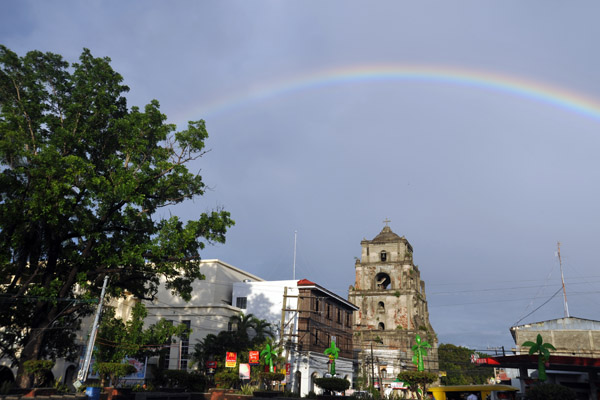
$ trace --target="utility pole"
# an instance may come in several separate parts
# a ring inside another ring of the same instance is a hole
[[[557,245],[558,249],[557,254],[559,261],[561,276],[562,285],[564,300],[564,309],[565,317],[570,317],[569,313],[567,300],[566,291],[564,280],[564,276],[563,272],[562,263],[560,252],[560,242],[557,242]]]
[[[295,280],[296,262],[296,254],[297,236],[297,229],[294,234],[294,249],[293,268],[293,278],[291,279]]]
[[[100,297],[93,325],[89,336],[87,348],[86,353],[84,360],[83,365],[79,371],[76,380],[73,385],[77,390],[87,379],[88,373],[91,362],[92,355],[98,327],[100,319],[102,309],[103,301],[106,289],[108,280],[108,275],[105,275]]]
[[[374,383],[374,365],[373,346],[373,340],[371,337],[370,344],[371,362],[371,384],[374,388],[375,381]]]
[[[281,335],[280,340],[280,344],[283,348],[284,343],[284,339],[285,319],[286,312],[287,294],[288,289],[287,285],[284,289],[282,307],[281,323],[280,328],[280,335]]]

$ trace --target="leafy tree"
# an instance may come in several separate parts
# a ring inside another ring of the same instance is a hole
[[[328,378],[318,378],[314,379],[314,384],[322,388],[326,391],[326,394],[331,394],[331,392],[343,392],[350,387],[350,383],[348,380],[341,378],[332,377]]]
[[[254,324],[253,328],[255,332],[254,336],[251,343],[253,347],[257,347],[263,344],[266,340],[271,339],[275,337],[272,324],[264,320],[259,319],[254,317]]]
[[[102,362],[94,364],[94,369],[101,377],[101,387],[106,385],[107,377],[109,380],[111,385],[118,386],[119,379],[123,377],[131,374],[137,371],[136,367],[128,363],[116,362]]]
[[[429,372],[423,371],[416,371],[406,371],[400,372],[397,376],[399,380],[407,384],[412,392],[417,394],[417,398],[420,400],[423,399],[423,394],[427,392],[428,385],[429,385],[437,380],[437,374]]]
[[[528,341],[525,342],[521,345],[525,347],[530,347],[529,354],[532,355],[538,352],[538,379],[543,382],[547,379],[545,368],[545,363],[549,360],[550,354],[549,350],[556,350],[552,344],[548,343],[544,343],[541,334],[537,334],[536,342]]]
[[[230,317],[230,322],[235,328],[235,333],[238,340],[244,343],[248,343],[250,335],[255,328],[256,324],[255,323],[256,319],[253,314],[247,314],[241,313]]]
[[[29,360],[24,363],[24,371],[28,374],[34,375],[34,386],[38,387],[43,385],[48,380],[47,378],[52,375],[51,371],[54,366],[55,362],[50,360]]]
[[[143,327],[144,321],[147,316],[147,311],[143,303],[139,302],[132,309],[130,320],[125,321],[115,317],[115,311],[110,306],[106,308],[100,325],[96,342],[96,359],[101,362],[119,363],[126,357],[141,359],[157,354],[163,349],[156,344],[166,343],[171,341],[172,336],[180,336],[189,334],[186,326],[182,324],[177,326],[163,319],[145,329]]]
[[[451,344],[440,344],[438,349],[439,365],[439,369],[446,372],[446,376],[441,378],[442,385],[458,385],[483,384],[487,382],[490,378],[494,376],[493,368],[487,366],[474,364],[469,360],[474,351],[468,348]],[[485,357],[486,355],[478,353],[481,357]]]
[[[158,102],[154,99],[142,110],[136,107],[128,108],[124,95],[128,90],[121,76],[111,68],[109,58],[94,58],[85,48],[77,63],[70,64],[57,54],[32,51],[22,57],[0,45],[0,302],[0,356],[10,358],[23,374],[23,361],[77,355],[72,339],[82,317],[91,313],[105,275],[111,276],[108,297],[121,297],[127,292],[141,299],[153,299],[162,278],[168,289],[188,300],[193,280],[202,278],[199,265],[199,251],[209,242],[224,242],[226,231],[233,223],[228,212],[220,209],[205,213],[185,223],[175,216],[164,216],[163,208],[202,195],[205,189],[202,177],[188,170],[188,165],[203,155],[207,132],[203,120],[189,122],[187,128],[178,131],[160,111]]]
[[[219,384],[226,386],[230,384],[229,378],[233,376],[231,372],[232,368],[225,368],[225,356],[228,351],[237,353],[239,362],[248,362],[250,350],[257,350],[266,343],[271,348],[271,338],[273,335],[271,328],[271,324],[263,320],[257,318],[251,314],[246,315],[241,314],[232,317],[230,321],[235,328],[233,331],[222,331],[215,335],[211,333],[194,345],[194,350],[192,354],[192,360],[197,363],[201,370],[206,370],[206,361],[217,361],[217,368],[215,378]],[[258,381],[258,371],[256,368],[251,370],[251,381]],[[260,362],[267,364],[277,362],[277,352],[275,358],[265,361],[264,354]],[[239,379],[235,370],[235,383]]]

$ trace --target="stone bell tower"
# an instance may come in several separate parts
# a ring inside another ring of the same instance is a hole
[[[353,327],[354,331],[353,342],[354,351],[358,354],[359,369],[362,369],[361,376],[369,382],[383,382],[383,386],[390,385],[400,371],[417,369],[412,362],[412,348],[417,334],[432,346],[425,360],[425,371],[438,372],[437,337],[430,323],[425,291],[425,282],[421,281],[419,267],[413,263],[413,248],[404,236],[400,237],[387,225],[390,221],[386,220],[382,231],[372,240],[361,240],[362,251],[361,258],[355,261],[355,284],[349,289],[349,301],[358,306],[360,310],[354,313]]]

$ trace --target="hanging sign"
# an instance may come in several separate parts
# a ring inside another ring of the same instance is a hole
[[[285,372],[285,382],[286,384],[290,384],[291,382],[291,365],[290,363],[286,363],[285,366],[286,371]]]
[[[239,368],[239,379],[244,380],[249,380],[250,378],[250,368],[251,370],[250,364],[244,363],[240,363]]]
[[[232,368],[236,366],[237,358],[237,353],[233,352],[227,352],[226,355],[226,367]]]
[[[259,351],[250,351],[249,354],[249,364],[252,365],[257,365],[260,363],[259,360]]]

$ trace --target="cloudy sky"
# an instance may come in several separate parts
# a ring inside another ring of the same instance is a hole
[[[600,236],[600,159],[600,58],[598,51],[600,3],[551,1],[373,2],[337,1],[43,1],[3,0],[0,16],[0,42],[21,55],[34,49],[59,53],[73,63],[85,46],[96,56],[108,56],[130,87],[129,104],[141,106],[156,98],[171,122],[183,127],[188,120],[206,119],[211,152],[190,168],[201,173],[212,189],[206,196],[170,211],[186,218],[222,205],[236,220],[225,245],[208,248],[202,257],[220,259],[269,280],[292,278],[294,234],[297,230],[296,278],[308,278],[346,297],[349,285],[354,284],[354,257],[360,257],[360,240],[378,235],[388,217],[393,231],[409,239],[426,286],[431,321],[441,341],[478,349],[515,346],[509,333],[510,325],[564,317],[557,244],[560,240],[570,315],[600,321],[597,241]]]

